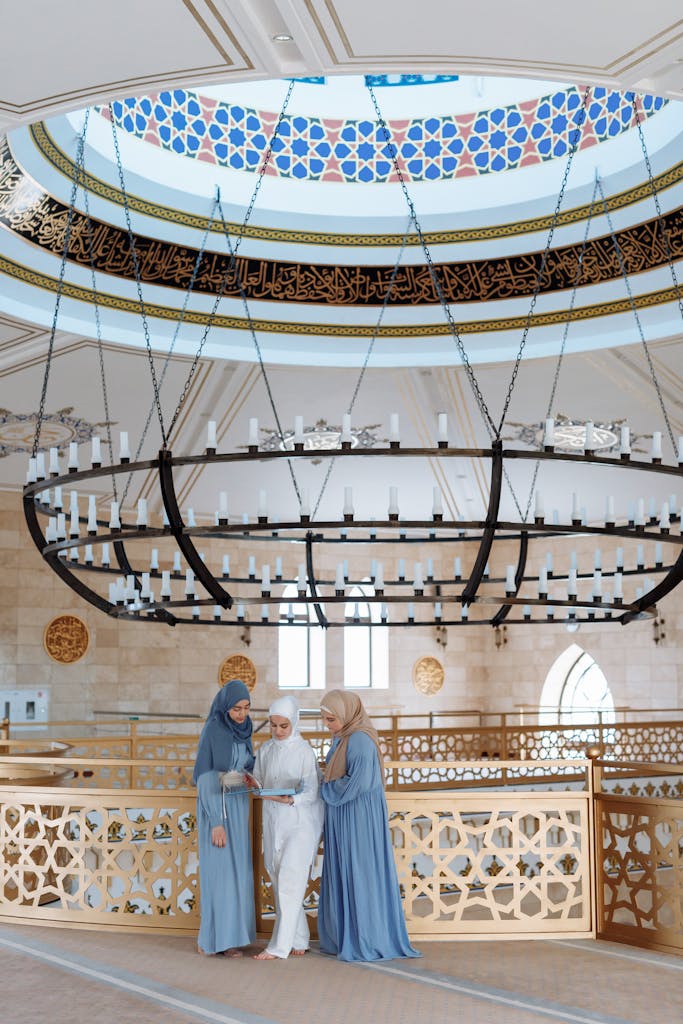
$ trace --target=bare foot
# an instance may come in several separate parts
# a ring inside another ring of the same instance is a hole
[[[307,949],[292,949],[291,951],[291,955],[294,956],[302,956],[306,954],[309,950]]]
[[[279,958],[274,955],[270,953],[265,949],[257,954],[253,955],[253,959],[262,960],[274,960]]]
[[[242,958],[243,954],[242,950],[238,948],[231,948],[224,951],[224,955],[230,958]]]

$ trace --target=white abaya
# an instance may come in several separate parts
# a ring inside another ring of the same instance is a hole
[[[319,793],[320,785],[317,763],[313,749],[300,735],[294,734],[283,740],[270,739],[257,752],[253,773],[264,788],[291,788],[296,790],[292,805],[263,799],[263,840],[265,865],[272,883],[276,907],[275,927],[266,951],[275,957],[286,958],[292,949],[304,950],[309,948],[309,930],[303,903],[311,865],[318,850],[324,810]]]

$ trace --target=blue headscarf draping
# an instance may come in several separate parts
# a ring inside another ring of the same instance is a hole
[[[229,717],[228,711],[242,700],[250,700],[249,690],[241,680],[231,680],[220,689],[213,701],[199,739],[193,777],[195,784],[199,776],[208,771],[229,771],[232,766],[232,747],[235,742],[241,742],[246,744],[250,754],[253,756],[251,738],[253,726],[249,716],[240,724]]]

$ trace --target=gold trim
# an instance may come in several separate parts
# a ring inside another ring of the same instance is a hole
[[[87,652],[89,645],[89,632],[86,623],[76,615],[70,614],[63,614],[53,618],[45,628],[43,639],[44,649],[51,659],[61,664],[72,664],[80,660]]]
[[[224,659],[219,668],[218,677],[218,684],[219,688],[223,687],[227,682],[233,679],[239,679],[243,681],[251,693],[257,683],[257,674],[255,666],[252,660],[244,654],[233,654]]]
[[[289,335],[366,338],[373,337],[395,338],[434,337],[450,335],[452,330],[448,323],[422,323],[413,325],[379,326],[371,324],[363,325],[277,321],[257,318],[244,318],[217,314],[212,318],[212,324],[220,329],[263,332]],[[677,289],[672,287],[635,296],[632,303],[628,297],[599,304],[573,308],[572,321],[586,320],[632,311],[632,306],[643,309],[679,301]],[[21,265],[0,255],[0,274],[56,294],[58,286],[57,279]],[[528,323],[528,314],[521,316],[456,323],[460,334],[480,334],[495,331],[522,330]],[[97,302],[98,306],[140,316],[140,308],[138,299],[127,299],[98,291]],[[534,314],[532,327],[564,324],[567,319],[567,309]],[[94,305],[94,294],[88,289],[65,282],[62,287],[61,296]],[[165,321],[176,322],[179,314],[176,308],[145,302],[146,315]],[[210,314],[187,310],[183,322],[204,326],[209,323]]]
[[[403,243],[403,234],[337,233],[272,228],[248,224],[243,233],[248,238],[289,243],[343,246],[397,247]],[[554,219],[551,214],[521,221],[474,228],[423,232],[423,236],[430,246],[500,239],[549,230]],[[207,219],[127,193],[127,199],[130,209],[145,216],[201,231],[206,231]],[[38,151],[52,167],[69,180],[73,180],[74,164],[53,139],[43,121],[29,126],[29,132]],[[645,181],[607,198],[607,210],[613,212],[650,198],[652,194],[649,182]],[[125,205],[119,189],[84,170],[82,174],[83,186],[92,194],[120,206]],[[653,179],[657,194],[683,181],[683,159]],[[586,204],[559,212],[556,227],[577,224],[588,218],[592,204]],[[242,225],[229,221],[226,226],[231,233],[242,232]],[[212,223],[210,232],[223,235],[223,224]],[[414,235],[408,239],[408,246],[420,246],[419,239]],[[15,163],[24,170],[12,152]],[[45,192],[45,186],[37,183]]]
[[[432,656],[425,656],[418,659],[413,666],[413,684],[416,691],[425,696],[431,696],[439,692],[443,687],[445,676],[444,668],[440,661]]]

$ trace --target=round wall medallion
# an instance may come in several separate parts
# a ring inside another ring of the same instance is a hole
[[[256,670],[253,662],[247,656],[240,654],[235,654],[226,658],[220,665],[218,676],[218,684],[220,688],[227,682],[234,679],[242,680],[251,692],[256,684]]]
[[[71,664],[81,659],[87,651],[89,644],[89,632],[85,623],[75,615],[65,614],[53,618],[45,629],[43,641],[45,650],[52,659],[61,664]]]
[[[444,669],[440,662],[434,657],[430,656],[426,656],[417,660],[413,668],[413,684],[415,688],[420,694],[427,695],[432,695],[438,692],[442,688],[445,674]]]

